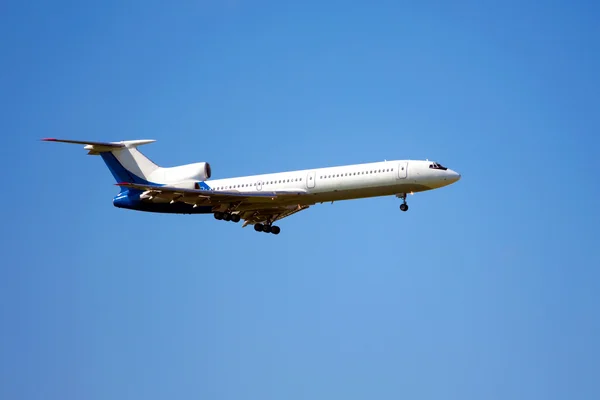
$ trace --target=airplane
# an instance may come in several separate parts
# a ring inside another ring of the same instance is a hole
[[[279,234],[282,229],[274,223],[319,203],[394,195],[402,200],[400,211],[408,211],[407,195],[440,188],[456,182],[461,178],[460,174],[443,166],[439,163],[426,160],[397,160],[328,167],[212,180],[212,168],[208,162],[200,162],[171,167],[160,167],[139,151],[139,146],[155,142],[155,140],[132,140],[113,142],[100,142],[46,138],[41,141],[67,143],[84,145],[89,155],[99,155],[108,167],[121,191],[113,199],[113,206],[120,208],[147,212],[185,214],[213,214],[215,219],[237,223],[244,219],[243,227],[253,225],[256,232]]]

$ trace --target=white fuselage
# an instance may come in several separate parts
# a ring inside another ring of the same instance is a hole
[[[310,195],[301,200],[295,199],[291,202],[296,203],[313,204],[317,202],[333,201],[419,192],[439,188],[460,180],[460,175],[449,169],[431,169],[432,162],[416,160],[395,160],[389,161],[304,170],[213,180],[205,182],[210,190],[247,192],[260,191],[303,191]]]

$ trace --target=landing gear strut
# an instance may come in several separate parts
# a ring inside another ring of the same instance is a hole
[[[281,229],[277,226],[274,225],[257,223],[254,226],[255,231],[260,232],[271,233],[276,235],[280,233]]]
[[[408,210],[409,207],[408,206],[406,201],[406,197],[407,197],[406,193],[402,193],[404,194],[400,194],[396,196],[400,198],[404,201],[403,202],[400,206],[400,210],[404,212]]]

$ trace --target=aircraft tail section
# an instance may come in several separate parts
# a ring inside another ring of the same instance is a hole
[[[60,139],[48,138],[43,141],[79,144],[84,145],[84,149],[88,151],[88,155],[100,155],[111,172],[117,183],[126,182],[144,184],[152,182],[152,175],[161,168],[153,162],[137,149],[138,146],[155,142],[155,140],[137,140],[114,142],[103,142],[83,141]]]

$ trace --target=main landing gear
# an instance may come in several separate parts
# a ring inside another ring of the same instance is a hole
[[[239,214],[233,214],[226,212],[215,212],[214,214],[214,218],[218,220],[233,221],[231,222],[237,223],[239,222],[241,218]]]
[[[254,226],[255,231],[260,232],[271,233],[277,235],[280,233],[281,229],[277,226],[274,225],[257,223]]]
[[[407,197],[406,193],[402,193],[404,194],[400,194],[396,196],[400,198],[404,201],[403,202],[400,206],[400,210],[404,212],[408,210],[409,207],[408,206],[406,201],[406,197]]]

